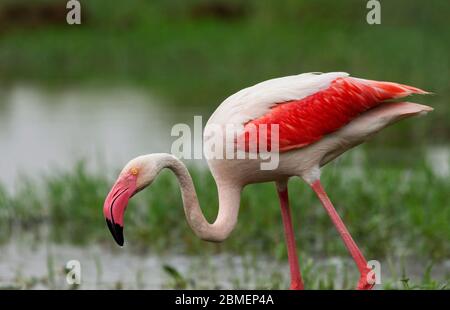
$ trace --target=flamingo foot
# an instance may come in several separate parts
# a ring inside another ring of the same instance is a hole
[[[375,279],[369,279],[368,275],[369,273],[370,272],[366,272],[362,274],[361,275],[361,276],[358,283],[357,290],[370,290],[374,287],[375,283]],[[373,274],[372,276],[374,276]],[[370,280],[372,281],[369,281]]]
[[[292,282],[290,286],[290,290],[304,290],[304,286],[302,282]]]

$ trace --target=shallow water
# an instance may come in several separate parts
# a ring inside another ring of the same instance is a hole
[[[52,91],[29,86],[18,85],[7,90],[0,91],[0,145],[2,154],[0,164],[0,182],[5,183],[11,189],[19,173],[30,176],[51,171],[56,168],[67,169],[73,166],[76,161],[83,159],[92,167],[103,169],[120,167],[130,159],[138,155],[156,152],[170,152],[171,144],[176,137],[171,137],[171,127],[178,122],[193,124],[193,115],[201,115],[202,111],[194,107],[172,107],[153,97],[146,91],[129,88],[93,89],[71,89]]]
[[[128,248],[116,249],[96,246],[78,247],[65,245],[43,244],[39,245],[21,242],[12,242],[0,248],[0,288],[55,289],[65,289],[71,287],[66,281],[65,264],[71,260],[79,260],[81,267],[81,283],[78,289],[109,289],[113,288],[130,289],[167,289],[180,287],[168,273],[164,271],[164,266],[168,265],[177,270],[183,279],[181,288],[198,288],[209,289],[213,288],[232,289],[276,288],[285,289],[289,284],[289,271],[287,263],[259,255],[227,255],[201,256],[138,254],[131,252]],[[356,269],[348,258],[329,258],[325,259],[304,259],[302,266],[306,272],[307,285],[317,288],[313,281],[334,279],[334,288],[353,287],[354,282],[358,279]],[[403,266],[400,260],[381,261],[382,283],[400,283],[392,279],[402,278],[402,268],[411,280],[422,278],[427,264],[406,262]],[[450,273],[450,261],[434,265],[431,275],[435,279],[441,281],[448,280]],[[381,284],[376,288],[383,288]]]

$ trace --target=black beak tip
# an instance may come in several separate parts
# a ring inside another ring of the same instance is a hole
[[[123,246],[124,242],[123,231],[123,227],[118,224],[114,223],[113,223],[108,219],[106,219],[107,225],[114,239],[119,246]]]

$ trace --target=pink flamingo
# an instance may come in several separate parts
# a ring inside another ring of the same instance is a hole
[[[320,168],[341,154],[364,141],[383,128],[403,118],[423,114],[433,110],[430,106],[407,102],[386,102],[413,94],[428,94],[424,91],[407,85],[368,80],[351,77],[346,73],[308,73],[269,80],[244,89],[226,99],[211,116],[206,126],[213,124],[221,126],[228,124],[244,125],[244,134],[248,134],[250,124],[259,129],[261,125],[279,124],[279,166],[273,170],[261,170],[261,159],[208,159],[208,164],[217,185],[219,200],[218,218],[211,224],[205,219],[199,204],[192,179],[185,165],[172,154],[151,154],[138,157],[130,161],[122,171],[107,197],[103,209],[107,224],[118,245],[123,245],[123,219],[128,200],[139,191],[150,185],[164,167],[172,170],[179,182],[187,222],[198,237],[204,240],[218,242],[225,240],[233,230],[237,222],[241,191],[246,184],[275,181],[280,203],[291,275],[291,289],[304,289],[298,261],[289,206],[287,181],[291,177],[298,176],[310,185],[330,217],[357,266],[360,274],[357,289],[371,289],[374,285],[365,259],[328,197],[320,182]],[[209,138],[205,132],[204,139],[205,143]]]

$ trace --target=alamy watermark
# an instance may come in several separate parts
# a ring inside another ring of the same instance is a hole
[[[77,0],[71,0],[67,1],[66,7],[68,10],[66,17],[67,24],[72,25],[80,25],[81,23],[81,5],[79,1]]]
[[[72,286],[81,284],[81,265],[79,261],[77,260],[71,260],[66,263],[66,283]]]
[[[172,144],[171,153],[179,158],[188,159],[200,159],[205,158],[208,160],[220,159],[235,160],[244,159],[255,160],[259,160],[261,170],[273,170],[279,167],[279,124],[262,124],[256,125],[252,123],[244,125],[231,123],[227,124],[207,124],[204,129],[202,134],[203,121],[201,116],[194,116],[194,125],[192,131],[190,126],[186,124],[176,124],[172,127],[171,136],[179,137]],[[193,145],[198,143],[202,145]]]
[[[367,3],[366,8],[370,10],[369,11],[366,16],[366,20],[369,25],[377,25],[381,24],[381,5],[380,1],[376,0],[369,0]]]
[[[367,262],[367,268],[371,269],[370,270],[368,274],[366,275],[366,279],[369,284],[381,284],[381,264],[379,261],[375,260],[371,260]]]

